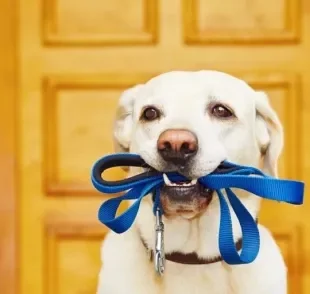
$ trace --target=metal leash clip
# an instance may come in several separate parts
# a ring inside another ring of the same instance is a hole
[[[165,267],[165,262],[164,241],[164,226],[159,208],[157,208],[156,212],[155,237],[155,244],[154,257],[155,269],[157,273],[161,276],[163,275]]]

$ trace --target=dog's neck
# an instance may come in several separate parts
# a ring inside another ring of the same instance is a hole
[[[222,257],[219,255],[207,258],[199,256],[196,252],[188,253],[177,252],[173,252],[171,253],[165,253],[165,259],[173,262],[176,263],[188,265],[193,265],[210,264],[218,262],[223,261]],[[144,239],[143,239],[139,230],[138,229],[139,238],[145,249],[148,254],[150,261],[153,261],[154,257],[154,250],[148,246]],[[236,250],[238,251],[242,249],[242,238],[240,238],[235,244]]]
[[[164,237],[165,251],[166,253],[179,252],[185,254],[196,252],[199,257],[207,259],[213,258],[220,255],[218,244],[220,215],[218,199],[215,196],[211,203],[203,215],[198,218],[191,220],[184,219],[180,217],[172,219],[168,219],[163,215],[164,229]],[[155,231],[154,233],[155,219],[152,210],[152,203],[146,198],[141,204],[139,212],[136,221],[136,226],[142,239],[143,239],[147,247],[153,249],[155,244]],[[236,192],[241,198],[243,203],[254,218],[257,217],[260,199],[247,193],[240,193]],[[241,239],[242,235],[239,223],[234,213],[231,212],[234,237],[236,243]]]

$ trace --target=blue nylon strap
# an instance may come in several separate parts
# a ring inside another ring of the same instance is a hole
[[[296,181],[277,179],[266,175],[256,168],[238,165],[228,162],[223,163],[224,171],[216,171],[208,175],[198,179],[199,183],[205,187],[216,191],[219,198],[220,208],[219,247],[221,255],[224,261],[229,264],[245,264],[250,263],[255,260],[259,252],[260,242],[259,232],[256,222],[248,211],[231,189],[231,188],[242,189],[254,194],[263,198],[299,205],[303,203],[304,187],[304,183]],[[127,191],[123,196],[112,198],[104,202],[101,206],[98,213],[98,217],[100,221],[116,233],[122,233],[128,230],[134,222],[140,206],[142,199],[152,193],[154,198],[153,214],[159,206],[162,214],[163,212],[160,202],[160,189],[164,184],[163,175],[159,172],[148,172],[120,181],[107,181],[102,178],[102,174],[106,169],[118,166],[147,166],[138,154],[120,153],[106,156],[97,161],[92,170],[91,180],[94,186],[98,191],[109,194]],[[236,249],[233,235],[231,214],[227,200],[229,201],[230,205],[240,224],[243,240],[241,253],[239,254]],[[118,208],[123,200],[136,200],[128,209],[118,216],[116,214]],[[184,176],[174,172],[167,173],[167,175],[172,182],[187,180]],[[221,190],[226,191],[224,195]]]

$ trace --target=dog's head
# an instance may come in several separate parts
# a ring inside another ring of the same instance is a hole
[[[194,218],[204,213],[212,201],[213,191],[204,188],[197,182],[197,178],[208,174],[217,169],[225,159],[235,163],[260,167],[264,172],[277,176],[277,161],[283,145],[282,127],[276,114],[270,105],[267,97],[264,93],[255,91],[243,81],[227,74],[213,71],[199,71],[197,72],[171,72],[155,77],[145,84],[136,86],[125,91],[121,96],[114,133],[117,150],[128,151],[139,154],[152,168],[162,172],[177,171],[187,177],[190,181],[182,183],[172,183],[165,177],[166,184],[161,190],[161,201],[167,217],[181,216],[188,219]]]

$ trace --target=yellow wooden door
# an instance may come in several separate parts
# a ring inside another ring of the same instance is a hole
[[[280,176],[303,179],[310,185],[310,139],[307,135],[310,122],[310,73],[310,2],[306,0],[258,0],[252,1],[218,0],[116,0],[112,1],[78,0],[20,0],[18,7],[18,66],[19,80],[17,113],[18,131],[18,180],[19,234],[20,286],[21,294],[68,294],[95,293],[98,272],[100,267],[99,247],[106,234],[105,228],[97,223],[97,208],[106,197],[95,193],[90,184],[90,169],[95,160],[106,153],[113,152],[111,139],[113,118],[117,100],[122,90],[134,84],[139,83],[158,73],[174,69],[215,69],[228,72],[243,78],[256,88],[267,91],[285,126],[286,147],[280,163]],[[283,204],[264,202],[261,221],[271,228],[282,250],[289,268],[289,278],[290,294],[310,293],[310,243],[308,217],[310,211],[309,202],[301,208]],[[110,178],[123,177],[122,171],[111,172]]]

